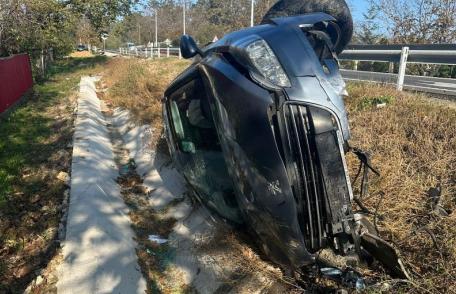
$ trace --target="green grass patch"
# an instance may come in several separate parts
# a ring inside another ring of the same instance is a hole
[[[57,231],[61,214],[60,207],[66,187],[64,182],[57,179],[58,172],[70,172],[71,156],[71,149],[66,146],[72,141],[73,131],[73,111],[76,104],[76,95],[81,75],[97,74],[102,68],[98,66],[105,63],[106,58],[102,57],[71,59],[59,60],[49,68],[47,80],[35,84],[32,91],[24,98],[22,103],[0,118],[0,293],[22,293],[34,275],[35,270],[44,266],[55,251],[54,241],[57,237]]]
[[[395,97],[391,95],[381,95],[379,96],[366,96],[362,97],[357,107],[358,110],[362,110],[384,104],[390,104],[395,101]]]
[[[71,90],[76,89],[81,75],[90,73],[96,65],[104,62],[106,58],[97,57],[93,58],[66,59],[56,62],[48,71],[49,77],[47,81],[34,85],[33,92],[28,94],[25,98],[26,102],[18,107],[5,117],[0,120],[0,208],[5,205],[6,200],[13,193],[21,190],[21,174],[25,167],[37,167],[51,155],[58,142],[48,141],[54,133],[53,124],[56,118],[48,115],[47,110],[58,103],[61,99],[69,94]],[[63,137],[71,134],[61,133]],[[29,189],[34,189],[34,187],[22,187]]]

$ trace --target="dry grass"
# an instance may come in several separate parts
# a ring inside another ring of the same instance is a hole
[[[75,58],[82,58],[93,57],[93,54],[89,51],[75,51],[70,54],[70,57]]]
[[[188,61],[174,58],[149,60],[118,58],[116,59],[111,59],[103,76],[103,81],[108,89],[104,98],[115,106],[119,106],[130,110],[134,116],[141,123],[145,123],[149,124],[156,129],[160,129],[162,124],[161,100],[165,89],[173,79],[189,65]]]
[[[371,177],[370,193],[364,201],[373,211],[383,194],[383,201],[379,208],[380,215],[378,223],[382,236],[397,245],[414,277],[417,290],[438,293],[456,291],[456,206],[455,196],[456,190],[456,110],[443,104],[433,102],[422,94],[400,93],[391,88],[372,84],[350,84],[349,88],[350,98],[346,100],[352,132],[351,144],[370,152],[374,166],[380,170],[381,178]],[[441,204],[450,215],[442,216],[432,212],[432,202],[427,190],[441,186]],[[388,97],[387,107],[377,108],[374,103],[368,103],[380,97]],[[352,176],[356,173],[357,161],[350,155],[349,160]]]

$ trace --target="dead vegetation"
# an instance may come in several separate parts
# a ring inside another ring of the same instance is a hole
[[[350,97],[346,100],[352,132],[351,144],[371,153],[373,165],[381,172],[381,177],[371,176],[370,191],[363,201],[371,211],[378,211],[376,222],[383,237],[398,247],[406,264],[414,278],[413,285],[405,285],[403,290],[438,293],[456,292],[456,197],[456,110],[447,103],[435,103],[422,94],[399,92],[386,86],[370,84],[349,84]],[[353,156],[349,156],[352,179],[357,172],[358,164]]]
[[[103,81],[109,90],[103,98],[112,105],[122,107],[130,110],[136,119],[140,122],[150,124],[152,128],[160,129],[162,122],[161,100],[163,96],[164,89],[179,73],[189,65],[189,61],[176,59],[176,58],[150,60],[117,58],[111,60],[103,75]]]
[[[93,54],[89,51],[75,51],[70,54],[70,57],[75,58],[84,58],[93,57]]]

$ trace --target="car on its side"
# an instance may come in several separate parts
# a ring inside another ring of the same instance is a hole
[[[183,58],[193,59],[193,63],[172,82],[164,93],[163,106],[165,133],[172,159],[200,202],[229,222],[246,226],[265,254],[284,269],[291,271],[322,263],[320,252],[326,251],[350,264],[377,259],[396,277],[405,278],[406,274],[394,249],[386,242],[378,237],[375,229],[363,213],[355,212],[352,205],[355,200],[345,158],[346,153],[352,151],[362,160],[363,152],[349,146],[350,132],[348,118],[343,98],[347,93],[339,68],[337,56],[351,40],[352,26],[350,11],[344,0],[322,1],[299,1],[296,15],[274,15],[261,25],[230,33],[204,48],[199,48],[194,39],[187,35],[182,36],[180,45]],[[326,4],[315,11],[315,7],[306,7],[315,2]],[[333,11],[334,2],[340,6],[339,10]]]

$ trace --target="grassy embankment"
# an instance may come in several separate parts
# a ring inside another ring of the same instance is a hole
[[[371,176],[370,192],[365,202],[373,212],[379,203],[378,225],[383,237],[393,243],[399,248],[407,267],[415,278],[413,287],[420,291],[428,290],[434,293],[451,292],[456,291],[456,152],[456,107],[454,102],[439,102],[431,99],[423,94],[400,92],[386,86],[358,83],[349,85],[350,97],[347,102],[352,132],[351,144],[368,151],[372,156],[373,165],[379,169],[381,177]],[[350,156],[351,176],[356,173],[356,161]],[[386,108],[375,107],[378,102],[387,102]],[[439,202],[440,214],[436,208],[435,202]]]
[[[413,284],[394,281],[389,282],[396,290],[440,293],[438,292],[456,291],[456,200],[456,108],[447,106],[450,104],[432,101],[422,94],[399,92],[387,86],[370,84],[355,83],[348,86],[350,97],[346,100],[352,131],[351,144],[371,153],[373,165],[381,172],[381,177],[371,176],[370,193],[363,201],[370,210],[375,211],[379,202],[377,223],[382,237],[395,244],[402,254],[406,265],[410,270],[414,278]],[[148,61],[129,59],[119,59],[111,61],[105,73],[105,81],[109,89],[105,98],[114,105],[130,109],[140,121],[151,123],[156,129],[161,127],[161,107],[160,100],[167,84],[189,64],[185,61],[171,60]],[[439,204],[449,213],[446,217],[433,211],[432,200],[428,192],[432,187],[436,191],[441,189]],[[348,155],[352,179],[356,172],[358,163],[353,156]],[[372,273],[379,278],[387,280],[387,276]],[[382,109],[376,106],[380,103],[387,103]]]
[[[37,270],[46,265],[55,253],[57,247],[55,242],[61,215],[61,205],[64,193],[67,188],[63,177],[56,177],[61,172],[69,173],[71,162],[71,146],[73,131],[73,112],[76,105],[76,90],[81,76],[97,72],[97,65],[105,62],[105,58],[96,57],[84,59],[69,59],[58,61],[50,68],[47,81],[34,85],[33,89],[27,96],[24,103],[0,119],[0,293],[20,293],[35,276]]]

